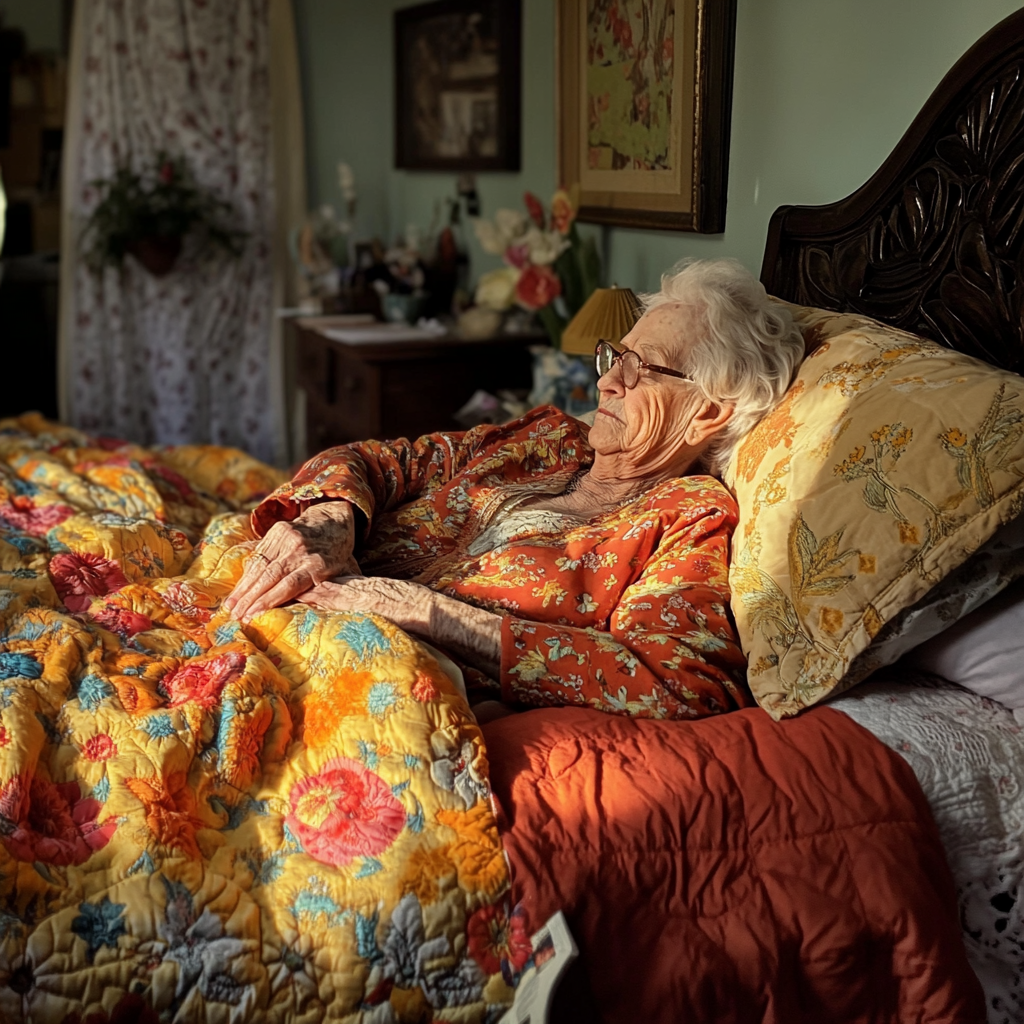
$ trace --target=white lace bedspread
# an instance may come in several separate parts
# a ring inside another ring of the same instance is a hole
[[[847,714],[904,757],[915,771],[935,815],[956,884],[967,955],[986,992],[989,1024],[1019,1024],[1024,1021],[1024,885],[1024,728],[1004,706],[950,684],[908,673],[894,665],[829,704]]]

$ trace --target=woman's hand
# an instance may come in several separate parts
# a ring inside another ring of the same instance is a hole
[[[325,580],[340,574],[358,574],[360,570],[354,558],[355,518],[353,507],[346,501],[339,500],[312,505],[293,521],[275,523],[257,544],[238,583],[222,604],[238,620],[247,620],[267,610],[284,604]]]
[[[319,584],[299,596],[297,600],[322,610],[345,612],[353,611],[380,615],[408,632],[417,634],[453,652],[467,663],[498,679],[500,672],[501,616],[438,593],[420,584],[378,577],[350,576]]]

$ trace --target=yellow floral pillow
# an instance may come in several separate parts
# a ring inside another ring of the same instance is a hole
[[[1024,378],[863,317],[792,306],[810,352],[783,401],[740,445],[723,474],[741,506],[731,567],[732,607],[749,665],[749,683],[758,702],[776,718],[788,717],[858,682],[875,667],[868,657],[857,659],[883,627],[916,602],[988,540],[1000,525],[1016,517],[1024,502]]]

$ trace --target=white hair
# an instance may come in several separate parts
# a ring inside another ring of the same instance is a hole
[[[787,307],[769,300],[763,285],[736,259],[697,260],[685,258],[662,276],[660,291],[639,297],[645,313],[665,304],[678,303],[698,312],[704,334],[689,350],[684,368],[710,400],[735,404],[734,414],[703,455],[703,463],[710,472],[721,473],[736,446],[785,394],[803,357],[805,342]]]

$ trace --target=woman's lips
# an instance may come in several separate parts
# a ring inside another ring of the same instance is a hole
[[[620,422],[621,422],[620,418],[614,415],[614,414],[603,408],[598,408],[597,413],[605,415]]]

